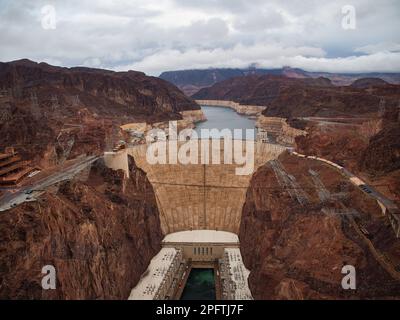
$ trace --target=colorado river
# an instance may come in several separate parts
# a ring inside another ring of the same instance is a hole
[[[219,138],[222,136],[213,134],[208,135],[204,134],[200,134],[202,129],[217,129],[219,130],[228,129],[232,132],[232,136],[236,139],[243,139],[254,140],[256,135],[255,126],[255,120],[249,118],[238,114],[233,110],[229,108],[222,107],[218,107],[202,106],[203,112],[208,120],[204,122],[198,124],[195,130],[199,136],[206,139],[212,137]],[[254,130],[252,133],[246,134],[246,129],[250,129]],[[234,132],[234,129],[242,129],[243,132]]]
[[[216,300],[215,286],[214,273],[214,269],[192,269],[191,271],[184,290],[182,295],[181,300]]]

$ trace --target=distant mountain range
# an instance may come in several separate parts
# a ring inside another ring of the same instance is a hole
[[[191,96],[198,92],[200,89],[208,87],[225,80],[236,77],[251,75],[274,75],[285,76],[291,78],[315,78],[324,77],[330,79],[334,85],[350,85],[355,81],[362,78],[379,78],[393,84],[400,84],[400,73],[338,73],[316,72],[309,72],[298,68],[284,67],[285,68],[273,69],[249,68],[245,69],[225,68],[220,68],[200,70],[193,70],[171,71],[165,72],[160,75],[161,78],[172,83],[181,89],[186,95]]]

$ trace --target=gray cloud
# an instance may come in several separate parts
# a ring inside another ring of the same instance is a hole
[[[0,0],[0,61],[7,61],[24,58],[68,66],[79,65],[125,70],[130,68],[156,75],[163,71],[190,68],[225,67],[245,67],[252,63],[267,67],[279,67],[286,65],[312,70],[349,72],[364,71],[400,71],[400,35],[400,5],[397,0],[382,0],[378,2],[370,0],[335,1],[297,0],[255,0],[251,1],[239,0],[133,0],[106,1],[76,0],[67,1],[55,0],[20,1]],[[357,29],[345,31],[341,26],[342,15],[341,7],[349,2],[355,6],[357,15]],[[49,4],[54,5],[57,15],[57,29],[45,30],[41,27],[42,7]]]

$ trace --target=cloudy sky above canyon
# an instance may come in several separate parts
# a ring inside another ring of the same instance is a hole
[[[284,66],[298,67],[311,71],[347,72],[390,71],[400,72],[400,2],[396,0],[348,0],[344,1],[298,0],[116,0],[89,0],[49,1],[0,0],[0,61],[9,61],[24,58],[65,66],[83,66],[105,68],[117,70],[139,70],[151,75],[159,75],[162,71],[214,67],[247,67],[252,64],[269,68],[278,68]],[[356,28],[351,30],[342,29],[343,5],[352,5],[356,10]],[[47,5],[54,6],[56,15],[56,29],[43,28],[43,19],[47,12],[42,9]]]

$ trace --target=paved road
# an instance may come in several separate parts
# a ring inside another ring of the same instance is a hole
[[[300,154],[296,152],[292,151],[291,154],[299,157],[317,160],[327,164],[332,163],[336,169],[339,169],[343,176],[347,177],[353,185],[357,186],[360,190],[377,200],[379,200],[386,208],[391,209],[395,209],[397,208],[396,204],[371,186],[362,180],[345,168],[325,159],[313,156],[308,156]]]
[[[330,118],[316,118],[304,117],[299,119],[303,120],[317,123],[320,125],[325,125],[344,126],[350,126],[348,127],[360,126],[360,124],[359,122],[353,123],[349,122],[331,121],[333,120],[337,120],[334,118],[330,120],[328,119]]]
[[[290,153],[298,157],[312,159],[320,161],[332,166],[340,171],[343,176],[347,177],[352,184],[356,186],[361,190],[382,204],[387,210],[387,214],[389,218],[391,224],[397,237],[400,238],[400,218],[399,209],[397,205],[391,200],[382,194],[359,178],[343,167],[326,159],[320,158],[313,156],[307,156],[296,152],[292,150]]]
[[[25,202],[36,201],[39,196],[48,188],[58,183],[63,181],[70,180],[79,173],[86,168],[99,159],[99,157],[94,156],[90,156],[84,158],[80,161],[64,169],[63,171],[52,174],[36,182],[32,185],[25,186],[21,188],[16,192],[12,192],[8,191],[0,198],[0,211],[5,211],[17,206]]]

